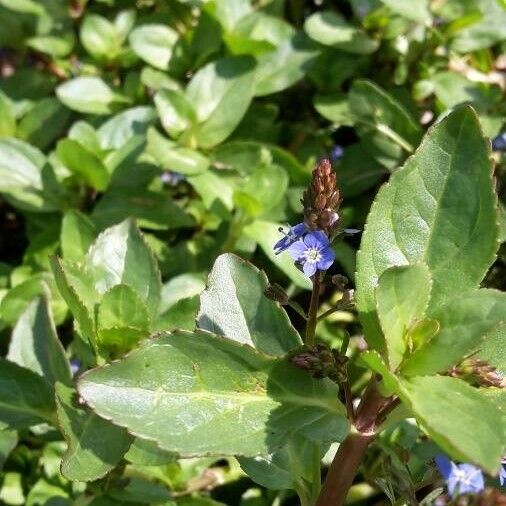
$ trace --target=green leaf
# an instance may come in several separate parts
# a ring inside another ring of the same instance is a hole
[[[17,432],[13,431],[5,430],[0,430],[0,471],[1,471],[11,451],[17,446],[18,440]]]
[[[479,289],[457,296],[447,303],[428,312],[428,316],[439,322],[440,330],[430,341],[410,356],[403,365],[401,371],[406,376],[433,374],[443,372],[480,347],[489,334],[503,321],[506,313],[506,293],[488,289]]]
[[[156,112],[153,107],[145,106],[138,106],[126,110],[114,116],[100,126],[97,133],[101,148],[105,150],[121,148],[129,139],[136,135],[145,134],[149,127],[156,119]]]
[[[133,50],[140,58],[156,68],[163,70],[167,70],[173,54],[174,48],[179,37],[176,31],[166,25],[156,24],[146,24],[135,29],[130,33],[129,42]]]
[[[374,291],[379,277],[388,267],[425,262],[429,268],[433,282],[429,310],[444,303],[455,294],[478,286],[493,259],[497,245],[496,200],[494,196],[488,145],[482,136],[476,115],[469,107],[456,110],[431,129],[416,152],[379,192],[371,209],[362,238],[361,248],[357,256],[357,305],[369,344],[383,352],[385,347],[376,317]]]
[[[290,322],[285,310],[263,294],[268,284],[267,276],[251,264],[232,254],[225,254],[218,257],[209,276],[207,288],[200,294],[200,309],[197,321],[198,327],[241,343],[248,344],[265,353],[272,355],[283,355],[302,344],[301,338]]]
[[[97,416],[87,408],[78,402],[77,394],[73,388],[57,383],[56,388],[57,395],[56,402],[58,423],[68,447],[62,459],[61,472],[66,479],[80,481],[89,481],[96,480],[104,476],[117,465],[127,450],[132,441],[132,437],[128,435],[126,431]]]
[[[145,466],[159,466],[174,462],[177,458],[177,454],[172,453],[161,449],[154,442],[137,438],[135,438],[128,451],[125,455],[125,459],[133,464]]]
[[[87,14],[80,27],[80,38],[81,42],[89,54],[98,59],[103,59],[107,61],[114,60],[118,55],[121,49],[121,38],[114,25],[104,17],[94,14]]]
[[[68,138],[69,138],[78,142],[89,151],[94,152],[98,156],[102,157],[100,142],[96,130],[90,124],[85,121],[79,120],[73,124],[68,133]]]
[[[104,294],[97,312],[97,328],[99,345],[108,351],[118,355],[130,350],[143,338],[147,337],[149,333],[150,322],[146,306],[134,290],[127,285],[120,284],[113,287]]]
[[[100,159],[93,153],[84,148],[79,142],[69,139],[64,139],[58,142],[57,149],[57,153],[60,160],[69,170],[82,178],[84,182],[98,191],[102,191],[107,187],[110,177],[106,167]]]
[[[196,113],[193,104],[187,99],[185,94],[177,90],[172,90],[162,89],[154,96],[154,100],[162,125],[165,130],[171,137],[176,138],[183,132],[196,123]]]
[[[431,22],[431,15],[429,9],[428,0],[412,0],[408,3],[404,2],[399,2],[395,0],[382,0],[380,1],[389,7],[391,11],[404,17],[426,25]]]
[[[506,323],[502,322],[494,327],[492,331],[487,334],[486,338],[481,345],[478,353],[478,357],[487,361],[499,371],[504,376],[506,376],[506,350],[503,344],[505,342],[506,334]],[[506,408],[506,403],[504,407]]]
[[[72,110],[83,113],[102,115],[114,112],[116,102],[121,102],[125,100],[114,92],[103,80],[97,77],[77,77],[60,84],[56,89],[56,95],[61,102]]]
[[[179,452],[183,456],[206,455],[242,455],[251,456],[268,453],[294,434],[309,436],[314,440],[344,437],[348,427],[343,408],[338,402],[336,385],[326,380],[315,380],[284,362],[274,361],[246,346],[199,331],[193,333],[178,331],[144,342],[139,348],[120,361],[84,374],[79,380],[79,393],[97,414],[125,427],[133,434],[156,442],[162,449]]]
[[[475,3],[482,15],[478,22],[473,23],[469,26],[457,32],[451,43],[451,49],[461,53],[470,53],[493,45],[502,42],[506,37],[506,11],[502,0],[491,1],[487,0],[479,0]]]
[[[212,147],[226,139],[239,123],[248,108],[253,96],[253,83],[255,75],[255,62],[253,58],[246,56],[239,56],[225,58],[208,64],[197,72],[189,83],[186,92],[186,99],[194,105],[198,124],[194,132],[190,132],[198,146],[206,148]]]
[[[291,86],[304,77],[310,66],[318,54],[311,42],[302,33],[297,33],[289,38],[280,42],[275,51],[269,52],[261,55],[257,57],[257,69],[255,73],[255,88],[254,92],[255,96],[263,96],[279,92]]]
[[[14,136],[16,132],[16,119],[13,105],[7,95],[0,90],[0,137],[8,136]]]
[[[369,147],[370,151],[380,159],[394,156],[394,160],[398,159],[397,152],[402,153],[401,148],[407,153],[411,153],[418,143],[421,136],[421,128],[413,119],[401,103],[374,83],[366,80],[358,80],[353,83],[348,96],[349,110],[356,119],[359,134]]]
[[[298,286],[302,288],[310,289],[311,285],[311,281],[300,271],[295,266],[292,258],[286,253],[278,255],[274,254],[273,245],[282,237],[279,231],[280,223],[269,222],[260,220],[256,220],[252,224],[248,225],[244,228],[244,233],[258,243],[263,251],[276,266],[281,270]]]
[[[316,41],[324,45],[335,47],[347,52],[361,54],[369,54],[377,50],[379,46],[378,41],[369,38],[365,32],[354,26],[347,23],[343,17],[334,11],[321,11],[313,14],[307,18],[304,24],[304,29],[309,36]]]
[[[73,49],[75,42],[75,38],[73,32],[65,32],[58,36],[46,35],[31,37],[26,40],[26,45],[40,52],[45,53],[50,56],[57,58],[62,58],[67,56]]]
[[[86,259],[86,266],[94,281],[95,287],[98,292],[103,294],[113,287],[119,284],[125,284],[130,286],[145,303],[151,317],[157,313],[160,300],[161,285],[160,274],[155,260],[151,251],[146,244],[140,232],[132,220],[125,220],[124,222],[109,228],[100,234],[88,253]]]
[[[54,396],[51,386],[39,375],[10,361],[0,358],[0,423],[5,423],[9,428],[22,429],[44,422],[53,423]]]
[[[98,295],[93,292],[94,288],[86,285],[90,284],[85,278],[85,273],[80,274],[76,269],[72,270],[71,265],[64,262],[56,257],[51,257],[50,261],[51,267],[59,292],[67,304],[74,318],[78,328],[78,332],[83,338],[87,342],[94,348],[96,348],[95,326],[93,321],[94,307],[94,303],[98,301]]]
[[[53,97],[47,97],[37,102],[20,121],[18,127],[18,136],[23,139],[41,149],[46,149],[58,138],[63,134],[71,116],[71,111],[64,106],[60,101]]]
[[[402,399],[410,408],[429,436],[447,453],[455,459],[476,464],[492,475],[497,472],[504,449],[505,440],[502,427],[498,422],[501,416],[499,412],[490,401],[477,390],[459,379],[442,376],[421,376],[402,381],[400,393]]]
[[[58,338],[47,298],[47,295],[33,300],[16,323],[11,336],[7,359],[40,375],[53,387],[55,382],[59,381],[69,385],[71,381],[71,373],[64,349]]]
[[[406,266],[392,267],[383,272],[378,281],[378,286],[376,290],[376,300],[379,319],[386,341],[386,345],[388,352],[388,362],[391,370],[397,369],[404,357],[407,348],[406,335],[411,326],[418,320],[422,318],[429,302],[431,286],[430,272],[425,264],[415,264]]]
[[[146,152],[153,157],[162,168],[178,172],[186,176],[192,176],[200,174],[206,171],[210,165],[209,159],[198,151],[192,149],[179,146],[162,135],[155,129],[153,128],[148,131]]]
[[[262,214],[276,206],[283,198],[288,187],[289,179],[287,173],[282,167],[272,164],[265,164],[257,167],[249,176],[246,181],[241,184],[234,194],[234,199],[237,206],[243,208],[246,212],[252,216],[257,216]]]
[[[54,174],[48,165],[45,156],[39,150],[20,140],[8,138],[0,138],[0,193],[4,194],[18,206],[29,211],[54,211],[57,207],[57,202],[49,190],[53,183]]]
[[[74,262],[83,260],[89,248],[95,239],[97,234],[93,222],[85,215],[76,209],[73,209],[66,212],[62,220],[60,241],[63,257],[65,260]]]
[[[295,490],[300,494],[309,495],[308,485],[312,480],[312,460],[314,444],[306,440],[300,440],[298,441],[291,441],[281,449],[271,454],[264,457],[260,456],[254,458],[242,457],[238,458],[241,467],[252,480],[262,486],[275,490]]]

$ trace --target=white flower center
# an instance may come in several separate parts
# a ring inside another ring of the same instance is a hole
[[[308,248],[304,253],[307,262],[311,263],[315,263],[319,261],[321,258],[321,254],[319,249],[317,248]]]

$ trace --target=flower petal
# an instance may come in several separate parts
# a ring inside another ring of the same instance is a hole
[[[330,244],[327,235],[323,232],[319,230],[315,230],[317,231],[312,231],[306,234],[304,238],[304,241],[307,246],[311,248],[315,248],[322,249],[326,247]]]
[[[435,462],[439,472],[445,480],[448,480],[451,474],[453,469],[451,460],[445,455],[440,454],[435,457]]]
[[[321,256],[320,260],[317,262],[317,266],[318,270],[327,270],[334,263],[335,257],[335,253],[332,248],[328,247],[327,247],[320,252]]]
[[[317,264],[313,262],[305,262],[303,265],[303,271],[305,275],[309,277],[313,276],[316,272],[317,268]]]
[[[287,251],[292,257],[296,261],[303,257],[306,250],[307,250],[307,246],[306,245],[302,239],[299,239],[291,244],[287,249]]]

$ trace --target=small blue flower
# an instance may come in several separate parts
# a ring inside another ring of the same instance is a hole
[[[75,376],[79,371],[81,367],[81,363],[79,359],[74,358],[70,360],[70,367],[72,375]]]
[[[161,179],[162,183],[167,184],[171,186],[176,186],[181,182],[186,180],[186,176],[177,172],[173,171],[164,171],[160,176],[160,181]]]
[[[482,471],[474,465],[465,463],[457,465],[447,457],[443,455],[439,455],[435,457],[437,468],[446,482],[449,494],[454,497],[460,494],[475,493],[481,492],[484,488],[484,477]]]
[[[341,145],[337,144],[335,144],[331,149],[329,154],[332,162],[336,162],[338,161],[343,157],[344,153],[344,149]]]
[[[283,228],[280,228],[279,231],[284,234],[284,237],[277,242],[274,246],[274,250],[276,255],[284,251],[288,248],[295,242],[308,232],[308,229],[305,223],[300,223],[292,227],[288,225],[288,232],[285,232]]]
[[[506,151],[506,132],[503,132],[495,137],[492,141],[492,150],[497,151]]]
[[[504,466],[506,465],[506,458],[503,458],[501,462],[501,465],[499,473],[499,479],[501,486],[505,486],[504,485],[506,482],[506,470]]]
[[[307,233],[303,238],[296,241],[288,247],[288,252],[297,263],[302,265],[303,273],[310,277],[314,275],[317,270],[325,271],[331,266],[335,259],[335,254],[331,247],[330,242],[326,234],[321,231],[313,231]]]

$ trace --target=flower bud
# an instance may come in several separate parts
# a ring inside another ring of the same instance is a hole
[[[333,171],[329,159],[322,159],[313,172],[311,183],[304,192],[302,202],[304,209],[304,216],[307,227],[312,230],[321,230],[329,234],[337,227],[338,217],[336,211],[340,204],[341,200],[340,193],[336,185],[336,175]]]

